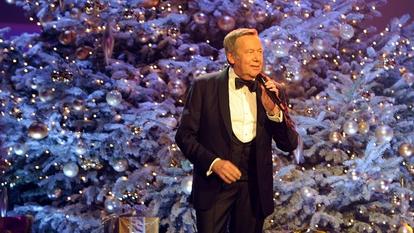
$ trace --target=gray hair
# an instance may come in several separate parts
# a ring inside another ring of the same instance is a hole
[[[250,28],[238,28],[228,33],[225,37],[223,42],[223,46],[224,48],[226,53],[230,53],[234,52],[235,47],[235,43],[238,38],[247,35],[258,35],[258,33],[256,29]]]

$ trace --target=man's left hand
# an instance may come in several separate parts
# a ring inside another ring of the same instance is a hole
[[[261,100],[263,105],[267,113],[270,113],[270,115],[280,114],[279,113],[280,110],[267,94],[263,85],[260,85],[261,91],[262,89]],[[265,84],[266,88],[272,92],[274,92],[276,95],[277,96],[279,95],[278,84],[273,80],[266,76],[265,77],[266,81]],[[273,111],[275,110],[276,112]]]

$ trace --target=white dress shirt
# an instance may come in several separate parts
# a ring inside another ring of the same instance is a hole
[[[228,75],[229,77],[228,81],[229,93],[229,105],[231,121],[232,130],[235,135],[241,142],[246,143],[252,141],[256,136],[257,107],[256,96],[256,92],[250,92],[247,86],[243,86],[241,89],[236,89],[235,84],[235,79],[239,76],[237,76],[234,71],[230,66]],[[277,122],[282,122],[283,118],[283,114],[282,111],[279,111],[279,115],[275,115],[271,116],[267,114],[267,117],[271,120]],[[207,176],[212,173],[212,165],[221,158],[217,157],[212,163],[208,171],[207,172]]]

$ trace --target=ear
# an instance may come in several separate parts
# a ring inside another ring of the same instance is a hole
[[[228,62],[232,65],[235,63],[235,58],[233,54],[234,53],[228,52],[226,54]]]

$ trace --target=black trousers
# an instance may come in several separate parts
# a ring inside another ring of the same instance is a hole
[[[197,225],[198,233],[224,233],[228,232],[233,233],[262,233],[264,219],[263,217],[259,217],[257,208],[258,206],[254,204],[255,197],[251,193],[252,187],[249,187],[248,181],[240,181],[227,185],[229,184],[224,184],[215,202],[211,208],[207,210],[196,210]]]

